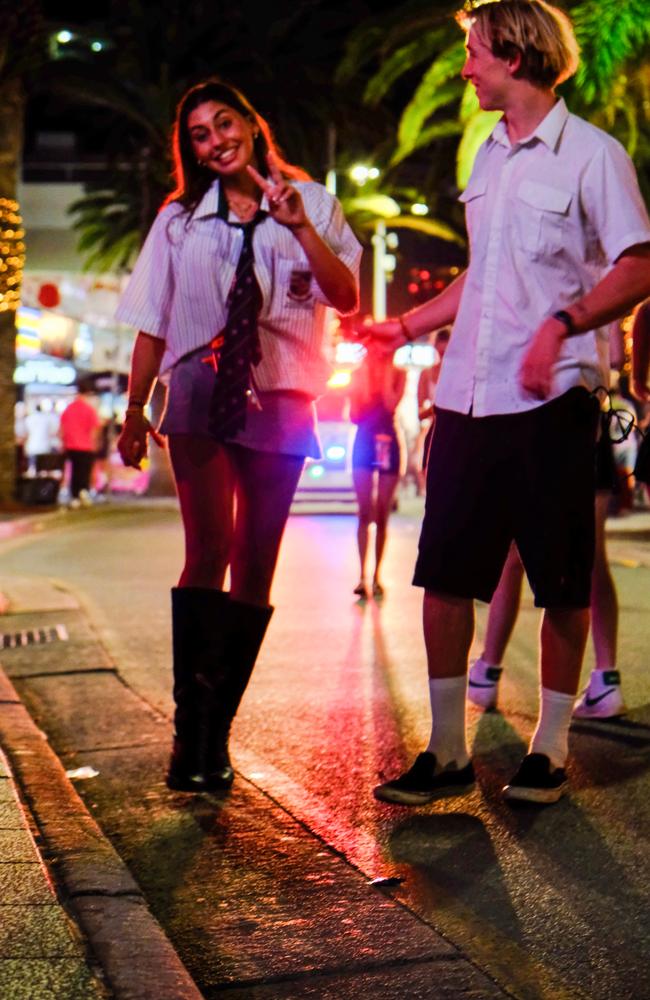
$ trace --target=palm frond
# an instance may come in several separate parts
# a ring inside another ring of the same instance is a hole
[[[645,54],[650,38],[650,0],[608,0],[596,3],[592,0],[584,0],[571,11],[576,33],[582,52],[582,61],[576,76],[576,86],[588,104],[603,103],[607,100],[620,69],[627,60]]]
[[[457,152],[457,161],[456,180],[458,187],[462,190],[467,186],[478,150],[482,144],[487,138],[501,116],[501,112],[489,112],[480,110],[467,121]]]
[[[373,193],[366,195],[360,195],[341,199],[343,209],[346,215],[353,216],[361,213],[369,215],[376,219],[392,219],[400,214],[400,206],[392,197],[380,193]]]
[[[463,131],[463,125],[456,119],[449,119],[433,123],[421,131],[411,146],[399,146],[391,158],[390,167],[396,166],[417,150],[425,147],[439,139],[460,135]]]
[[[403,75],[426,61],[430,61],[439,52],[441,45],[447,34],[446,30],[438,28],[427,32],[394,51],[382,64],[379,70],[368,82],[364,95],[364,101],[371,105],[377,104],[387,93],[398,79]]]
[[[457,79],[465,59],[465,43],[457,41],[446,49],[432,64],[428,69],[401,117],[398,133],[398,145],[403,148],[414,147],[419,133],[427,119],[440,107],[460,97],[463,84]]]
[[[425,217],[418,217],[407,215],[401,215],[397,218],[390,220],[390,228],[403,228],[413,230],[445,241],[454,243],[462,247],[466,247],[466,241],[451,227],[442,221]]]

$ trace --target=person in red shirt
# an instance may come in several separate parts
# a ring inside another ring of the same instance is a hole
[[[62,413],[60,421],[60,436],[66,457],[71,465],[71,506],[76,507],[91,502],[89,490],[93,463],[95,458],[100,420],[96,411],[86,398],[91,388],[88,383],[80,381],[78,387],[78,394]]]

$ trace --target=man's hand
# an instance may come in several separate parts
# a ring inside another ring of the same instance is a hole
[[[372,342],[386,353],[392,353],[409,341],[399,319],[389,319],[385,321],[371,323],[360,328],[359,333],[359,338],[362,342],[368,340]]]
[[[566,328],[562,322],[553,318],[548,318],[537,330],[528,349],[525,354],[519,372],[519,381],[524,392],[537,399],[547,399],[551,392],[553,377],[553,369],[560,352]]]

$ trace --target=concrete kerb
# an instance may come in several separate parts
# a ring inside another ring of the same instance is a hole
[[[202,996],[162,929],[149,910],[140,890],[117,853],[97,825],[69,780],[61,763],[23,705],[14,687],[0,666],[0,741],[23,799],[30,811],[39,834],[40,847],[66,905],[87,938],[116,1000],[201,1000]]]

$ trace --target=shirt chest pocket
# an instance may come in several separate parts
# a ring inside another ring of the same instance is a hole
[[[518,241],[526,254],[534,258],[557,254],[564,248],[569,237],[569,208],[573,197],[571,192],[537,182],[527,181],[522,182],[518,188],[514,222]]]
[[[307,260],[278,257],[274,263],[273,300],[273,312],[278,313],[290,313],[296,310],[312,310],[314,303],[313,286],[313,276]]]

